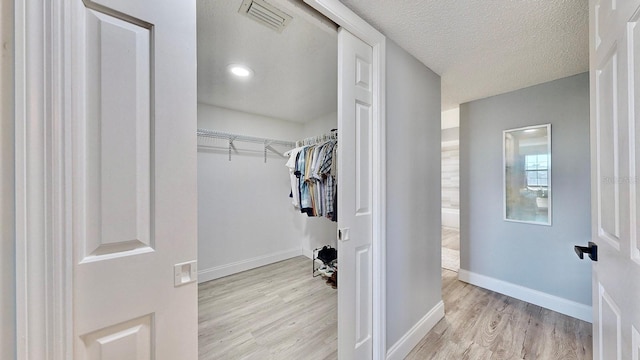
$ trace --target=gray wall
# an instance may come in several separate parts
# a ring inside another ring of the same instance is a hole
[[[0,111],[0,266],[0,359],[15,359],[15,320],[14,247],[14,194],[13,133],[14,129],[13,120],[13,0],[1,0],[0,5]]]
[[[574,244],[586,244],[590,237],[589,79],[587,72],[570,77],[461,105],[460,110],[461,232],[461,268],[472,272],[519,285],[587,305],[591,305],[591,262],[578,259],[573,250]],[[552,123],[552,227],[546,226],[507,222],[503,220],[502,130],[546,123]]]
[[[440,77],[387,38],[386,73],[387,209],[387,347],[391,347],[441,300],[440,238],[441,206],[440,167],[441,144]]]

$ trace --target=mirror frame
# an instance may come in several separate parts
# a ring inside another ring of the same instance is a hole
[[[502,172],[503,182],[502,186],[503,198],[503,220],[510,222],[523,223],[537,225],[552,226],[552,155],[552,144],[551,123],[545,124],[535,125],[518,128],[503,130],[502,145]],[[507,180],[507,170],[506,137],[508,133],[532,129],[538,129],[541,128],[546,128],[547,132],[547,150],[549,155],[548,164],[548,188],[547,192],[548,204],[547,222],[537,221],[532,221],[513,219],[507,218],[507,188],[506,184]]]

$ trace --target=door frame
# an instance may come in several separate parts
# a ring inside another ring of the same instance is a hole
[[[348,8],[338,0],[302,0],[306,3],[334,22],[366,43],[373,48],[373,67],[372,71],[373,95],[372,165],[372,186],[373,195],[372,204],[372,248],[373,258],[372,262],[373,302],[373,360],[387,359],[386,334],[386,119],[385,104],[386,90],[385,86],[386,72],[385,64],[386,56],[386,37]],[[342,113],[339,108],[338,114]]]
[[[65,40],[72,31],[65,21],[70,15],[69,0],[52,0],[47,3],[15,0],[14,5],[14,23],[15,55],[14,60],[15,166],[16,316],[16,359],[41,359],[60,360],[72,358],[73,321],[72,314],[72,246],[70,236],[69,190],[70,176],[70,150],[66,143],[69,138],[69,130],[66,126],[70,102],[69,96],[70,87],[64,83],[64,72],[69,71],[64,62],[64,54],[68,45]]]
[[[14,11],[15,56],[14,60],[15,128],[16,292],[16,353],[19,360],[37,359],[60,360],[72,358],[73,343],[72,272],[73,259],[70,226],[70,214],[71,150],[68,145],[70,130],[66,124],[71,113],[70,95],[72,88],[64,81],[65,73],[72,70],[65,63],[72,26],[65,20],[71,17],[70,0],[52,0],[47,3],[15,0]],[[373,129],[372,133],[373,187],[372,213],[373,217],[372,241],[373,261],[373,359],[386,359],[386,161],[385,78],[386,39],[383,35],[337,0],[303,0],[309,5],[368,44],[373,47]]]

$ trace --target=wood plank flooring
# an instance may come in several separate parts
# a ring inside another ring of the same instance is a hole
[[[318,278],[312,278],[310,260],[305,257],[297,257],[292,259],[205,283],[199,285],[199,360],[222,359],[265,359],[292,360],[337,359],[337,291]],[[562,360],[592,358],[592,343],[591,324],[487,290],[458,281],[456,272],[443,269],[443,297],[446,315],[411,352],[407,359],[442,359],[446,360],[519,359]],[[455,239],[450,239],[449,246],[455,246]]]
[[[406,359],[467,359],[471,360],[488,359],[529,359],[552,360],[592,359],[592,337],[591,324],[521,301],[459,281],[455,272],[443,268],[443,297],[446,315],[411,352]]]
[[[208,282],[199,285],[199,360],[224,359],[316,359],[320,360],[337,358],[337,291],[329,286],[319,277],[313,278],[311,274],[311,259],[302,256]]]
[[[460,250],[460,240],[459,229],[447,227],[442,226],[442,247],[458,251]]]
[[[458,272],[460,267],[460,251],[459,253],[460,244],[459,237],[460,239],[459,229],[446,227],[442,227],[442,254],[441,258],[442,264],[442,268]]]

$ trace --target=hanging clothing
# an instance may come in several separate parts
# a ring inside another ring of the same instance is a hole
[[[290,196],[292,199],[292,205],[296,208],[300,208],[300,193],[297,189],[298,187],[298,178],[295,174],[296,164],[300,151],[304,148],[300,147],[297,147],[285,153],[285,156],[290,156],[286,164],[285,164],[289,169],[291,188],[296,190],[291,192]]]
[[[286,154],[290,157],[285,165],[289,168],[292,204],[302,212],[310,216],[323,216],[337,222],[336,200],[337,196],[337,182],[335,177],[337,160],[337,140],[330,140],[320,144],[303,146],[293,149]]]

